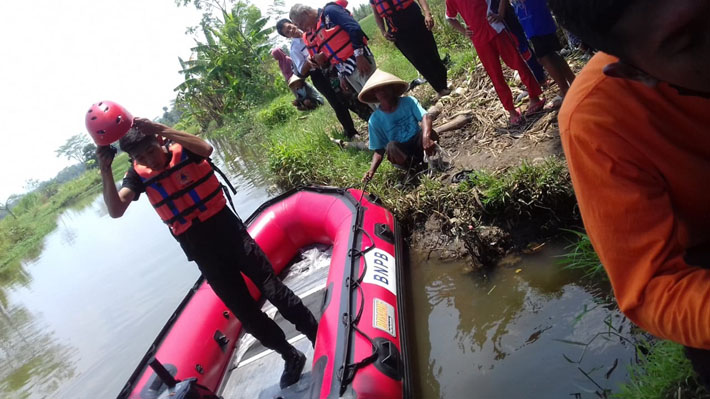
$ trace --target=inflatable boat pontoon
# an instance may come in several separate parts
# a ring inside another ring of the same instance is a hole
[[[309,187],[291,191],[262,204],[246,222],[248,230],[269,258],[277,274],[282,274],[299,255],[300,249],[316,244],[332,246],[330,266],[302,275],[286,271],[284,281],[320,319],[315,348],[266,302],[263,309],[284,329],[290,342],[310,357],[300,382],[282,390],[277,386],[284,362],[279,355],[263,347],[250,336],[243,333],[239,322],[215,295],[205,281],[198,280],[160,333],[119,395],[120,399],[194,398],[295,398],[407,398],[411,396],[411,381],[404,319],[405,284],[403,280],[406,264],[402,238],[396,220],[374,197],[358,190],[323,187]],[[245,276],[253,297],[258,298],[260,293]]]

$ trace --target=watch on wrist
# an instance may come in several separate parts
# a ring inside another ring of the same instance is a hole
[[[354,56],[359,56],[364,55],[364,49],[362,48],[357,48],[359,49],[354,49]]]

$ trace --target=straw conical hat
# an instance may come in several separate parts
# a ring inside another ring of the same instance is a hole
[[[288,86],[291,87],[293,84],[294,83],[298,81],[302,81],[303,79],[295,74],[293,74],[289,80],[288,82]]]
[[[406,92],[409,86],[409,84],[396,76],[377,68],[367,81],[360,92],[358,98],[362,103],[376,103],[378,102],[374,94],[374,89],[386,86],[391,86],[392,90],[399,96]]]

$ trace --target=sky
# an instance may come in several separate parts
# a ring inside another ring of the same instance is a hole
[[[196,39],[185,34],[186,28],[199,24],[201,13],[192,7],[177,7],[174,0],[54,0],[16,1],[5,0],[0,3],[0,42],[3,53],[0,63],[0,118],[2,122],[0,152],[0,204],[11,195],[25,192],[25,184],[30,178],[42,181],[52,178],[63,168],[74,162],[56,156],[55,150],[77,133],[86,134],[84,115],[92,103],[107,100],[115,101],[127,108],[134,116],[153,118],[162,115],[162,107],[168,106],[175,95],[173,89],[182,82],[178,56],[188,59]],[[265,12],[272,0],[251,1]],[[300,0],[316,8],[327,1]],[[367,0],[350,1],[351,6],[361,4]],[[287,9],[298,1],[286,0]]]

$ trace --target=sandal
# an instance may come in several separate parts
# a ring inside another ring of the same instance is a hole
[[[528,107],[524,115],[527,117],[539,112],[542,111],[545,105],[546,101],[543,96],[537,103],[536,103]]]
[[[515,115],[511,115],[509,121],[509,125],[512,127],[516,127],[522,124],[523,122],[523,117],[520,112],[517,109]]]

